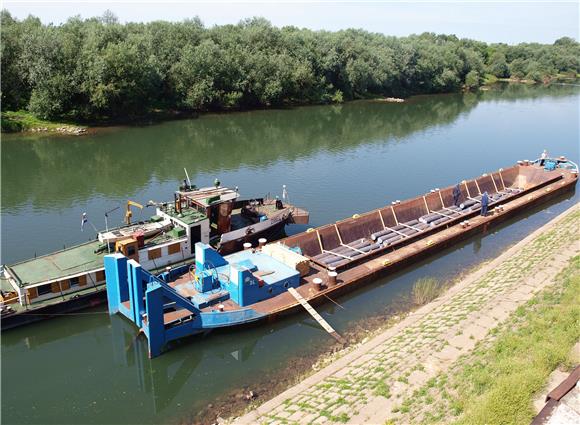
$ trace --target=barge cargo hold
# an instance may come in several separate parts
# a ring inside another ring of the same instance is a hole
[[[121,313],[135,323],[147,337],[150,357],[158,356],[167,344],[175,339],[219,328],[238,326],[295,312],[302,307],[300,300],[312,304],[326,302],[328,298],[351,290],[412,263],[515,215],[533,205],[541,203],[574,188],[578,178],[578,167],[573,163],[562,158],[547,161],[545,166],[524,161],[515,166],[498,170],[444,189],[433,189],[429,193],[340,221],[304,232],[267,245],[224,257],[204,244],[196,244],[196,265],[174,269],[157,278],[143,270],[138,263],[119,254],[105,257],[110,313]],[[489,212],[482,216],[482,197],[489,199]]]

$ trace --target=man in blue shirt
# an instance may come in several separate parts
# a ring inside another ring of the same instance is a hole
[[[487,214],[488,207],[489,201],[489,197],[487,192],[484,192],[482,196],[481,203],[481,216],[486,216]]]

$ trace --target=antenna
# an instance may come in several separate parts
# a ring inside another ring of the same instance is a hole
[[[109,214],[119,209],[121,207],[119,206],[105,212],[104,214],[105,218],[105,222],[106,232],[108,232],[108,214]],[[109,242],[107,239],[106,241],[108,253],[110,253],[110,249]]]
[[[191,186],[191,181],[187,171],[185,167],[184,166],[184,170],[188,183],[188,184],[191,188],[192,184]]]

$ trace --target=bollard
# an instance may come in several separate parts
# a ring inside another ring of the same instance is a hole
[[[322,279],[320,278],[314,278],[313,281],[315,287],[318,291],[322,290]]]
[[[267,243],[267,239],[265,238],[260,238],[258,241],[259,247],[260,249],[264,247],[263,246]]]
[[[248,250],[252,248],[252,244],[249,242],[247,242],[243,244],[243,248],[244,250]]]
[[[337,272],[335,271],[329,271],[328,274],[328,286],[333,286],[337,284]]]

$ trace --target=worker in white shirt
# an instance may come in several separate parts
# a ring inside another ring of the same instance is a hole
[[[546,151],[545,148],[540,157],[540,166],[544,166],[545,161],[548,157],[548,154],[547,149]]]

